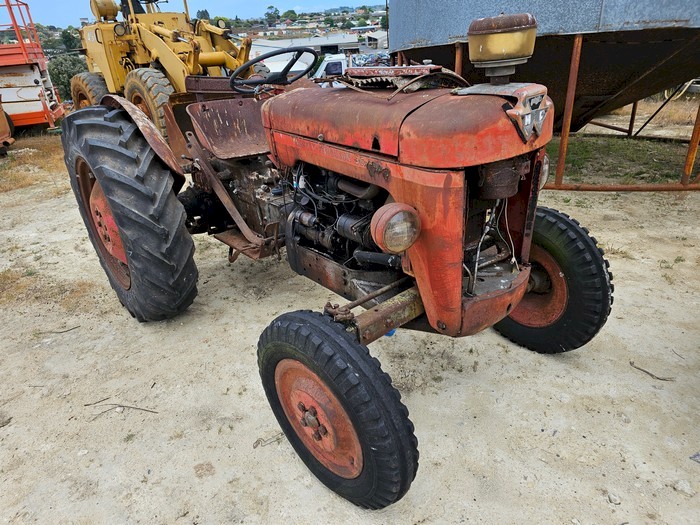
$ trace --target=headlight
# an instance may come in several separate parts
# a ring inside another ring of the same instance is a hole
[[[119,23],[117,23],[112,27],[114,28],[114,32],[117,36],[121,37],[125,35],[126,33],[126,28],[123,24]]]
[[[541,168],[540,173],[539,190],[542,190],[547,182],[549,174],[550,164],[549,155],[545,154],[543,159]]]
[[[405,204],[392,203],[383,206],[372,216],[371,229],[372,237],[379,248],[384,252],[397,254],[405,251],[413,245],[419,237],[421,228],[420,219],[416,210],[412,207]]]
[[[219,28],[221,29],[225,29],[227,28],[226,21],[222,19],[218,19],[216,23]]]

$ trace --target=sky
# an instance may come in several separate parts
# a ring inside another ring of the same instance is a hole
[[[339,1],[329,0],[220,0],[189,0],[188,4],[191,15],[195,15],[197,10],[208,9],[212,17],[219,15],[231,18],[238,16],[243,19],[262,17],[269,5],[273,5],[279,9],[281,13],[287,10],[292,9],[298,12],[315,12],[340,6],[380,5],[384,0],[367,1],[343,0]],[[94,18],[91,12],[89,0],[25,0],[29,6],[34,22],[46,25],[54,25],[59,27],[80,26],[80,18]],[[183,0],[171,0],[166,4],[161,4],[161,11],[183,11]],[[8,20],[6,10],[2,9],[0,13],[0,23],[4,23]]]

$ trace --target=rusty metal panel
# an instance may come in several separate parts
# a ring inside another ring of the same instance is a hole
[[[442,67],[435,65],[426,65],[422,66],[383,67],[370,67],[346,68],[346,75],[353,77],[389,77],[412,76],[419,76],[442,71]]]
[[[265,132],[262,123],[261,108],[262,102],[252,98],[240,98],[211,101],[192,104],[187,107],[187,111],[191,118],[196,135],[202,145],[217,157],[221,159],[230,159],[261,155],[269,153],[269,148]]]
[[[269,125],[274,130],[310,138],[314,141],[337,144],[397,157],[399,150],[399,129],[407,115],[434,99],[448,95],[449,91],[445,89],[427,90],[409,94],[402,93],[387,101],[387,97],[391,92],[378,90],[359,92],[353,89],[317,88],[295,90],[276,97],[267,102],[265,110]]]
[[[396,271],[371,271],[352,269],[341,265],[320,253],[296,244],[294,248],[287,248],[287,257],[291,268],[297,273],[304,276],[347,299],[354,300],[367,295],[379,288],[394,282],[401,277]],[[377,303],[376,302],[388,299],[392,293],[388,293],[368,302],[369,307]]]
[[[232,91],[228,77],[191,76],[185,78],[186,93],[224,93],[232,97],[235,95]]]
[[[101,104],[116,108],[124,108],[137,126],[157,155],[173,173],[176,183],[181,185],[184,180],[184,175],[181,166],[166,141],[151,120],[136,106],[124,98],[116,95],[109,94],[102,98]]]
[[[466,336],[472,335],[492,326],[507,316],[518,304],[526,292],[530,273],[530,267],[521,268],[520,274],[514,280],[511,287],[507,290],[500,290],[464,299],[462,309],[462,326],[459,336]]]
[[[546,115],[541,134],[533,134],[525,144],[522,140],[516,127],[504,111],[505,98],[483,95],[467,95],[463,96],[452,96],[441,99],[439,104],[427,104],[413,112],[405,121],[401,128],[399,161],[405,164],[429,168],[453,168],[473,166],[488,163],[521,155],[545,146],[552,136],[554,112],[550,110]]]

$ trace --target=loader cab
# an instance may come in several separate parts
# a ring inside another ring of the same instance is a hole
[[[131,9],[129,4],[129,0],[121,0],[121,12],[124,19],[127,20],[131,14]],[[138,0],[132,2],[133,6],[134,14],[145,14],[145,9]]]

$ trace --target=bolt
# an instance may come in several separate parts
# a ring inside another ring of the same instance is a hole
[[[317,410],[314,408],[316,407],[310,407],[308,410],[309,414],[313,417],[316,417],[317,415]]]
[[[307,427],[308,425],[307,421],[306,421],[305,417],[303,417],[300,419],[300,423],[303,427]]]
[[[446,328],[446,326],[444,322],[440,321],[438,321],[437,325],[440,330],[445,330]]]
[[[328,434],[328,430],[327,429],[324,425],[320,425],[318,429],[318,431],[322,437]]]
[[[306,411],[306,408],[303,402],[299,402],[297,406],[298,408],[302,413]]]
[[[321,435],[318,430],[313,432],[312,436],[315,441],[319,441],[322,439]]]

